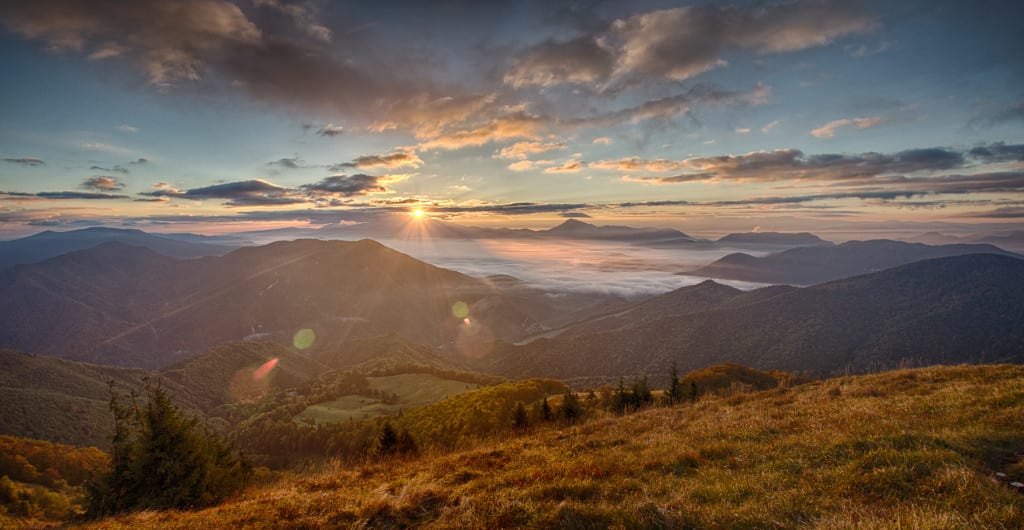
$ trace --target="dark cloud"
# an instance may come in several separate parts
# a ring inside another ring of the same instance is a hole
[[[116,177],[108,176],[94,176],[86,179],[81,186],[82,188],[91,189],[102,191],[114,191],[123,189],[126,185],[124,183],[119,181]]]
[[[19,192],[8,192],[0,191],[0,199],[14,200],[35,199],[70,200],[78,199],[93,200],[116,199],[125,199],[129,196],[115,194],[95,192],[82,192],[68,191],[46,192],[27,193]]]
[[[290,158],[282,158],[275,161],[268,162],[266,165],[271,166],[276,166],[288,169],[298,169],[306,167],[303,160],[298,157],[294,157]]]
[[[553,204],[526,202],[465,206],[435,206],[430,208],[431,212],[455,214],[468,213],[489,213],[507,215],[524,215],[540,213],[556,213],[589,208],[587,204],[583,203],[567,204]]]
[[[274,205],[287,205],[308,202],[306,198],[295,194],[294,190],[276,185],[263,180],[253,179],[254,180],[238,181],[191,189],[184,191],[167,188],[141,193],[142,196],[156,197],[180,198],[194,200],[217,199],[227,199],[226,205],[231,206]]]
[[[136,160],[128,163],[131,163],[129,164],[141,165],[149,163],[149,160],[145,158],[139,158]]]
[[[1002,208],[998,208],[986,211],[972,212],[961,216],[965,217],[992,218],[1003,219],[1024,219],[1024,207],[1006,207]]]
[[[301,186],[302,189],[314,195],[329,195],[347,197],[390,191],[383,185],[381,177],[363,174],[349,175],[336,175],[328,177],[316,183]]]
[[[335,168],[352,168],[365,169],[369,168],[382,167],[391,169],[405,167],[417,168],[424,163],[412,149],[407,150],[400,150],[385,154],[371,155],[366,155],[358,157],[351,162],[336,165],[329,169],[336,170]]]
[[[791,180],[833,182],[839,181],[871,183],[888,183],[899,179],[878,180],[880,177],[955,169],[966,166],[968,161],[964,153],[946,148],[927,148],[906,150],[887,154],[872,152],[857,154],[829,154],[807,155],[797,149],[784,149],[754,152],[741,155],[724,155],[712,157],[696,157],[679,161],[647,160],[633,158],[592,163],[590,167],[598,169],[617,169],[623,171],[641,170],[650,172],[690,170],[670,177],[630,177],[626,180],[644,181],[658,183],[674,183],[721,180],[730,180],[750,182],[770,182]],[[1003,146],[1002,150],[988,152],[992,156],[1001,156],[1016,146]],[[971,155],[979,159],[983,155]]]
[[[505,82],[515,87],[531,85],[546,86],[569,83],[588,85],[602,91],[612,84],[627,84],[646,79],[679,81],[695,76],[724,64],[723,55],[729,51],[742,50],[763,54],[795,51],[825,45],[843,36],[868,30],[875,26],[874,18],[859,7],[858,3],[823,0],[799,0],[785,3],[757,3],[747,6],[706,5],[674,8],[639,14],[620,19],[595,32],[562,42],[550,41],[526,50],[516,60],[505,76]]]
[[[190,0],[178,2],[139,0],[127,3],[116,0],[5,1],[0,7],[0,18],[9,30],[24,37],[44,42],[51,50],[79,54],[95,60],[112,61],[134,67],[151,85],[167,89],[223,83],[265,102],[316,112],[327,112],[370,121],[386,102],[420,93],[428,88],[411,68],[380,69],[376,64],[362,64],[349,56],[337,57],[331,52],[330,31],[316,21],[315,13],[304,6],[268,0],[260,0],[259,26],[238,5],[224,0]],[[297,33],[284,30],[300,24],[309,30]],[[408,73],[411,78],[399,80],[396,75]]]
[[[89,168],[92,171],[115,172],[121,173],[126,175],[129,174],[129,170],[119,165],[116,165],[110,168],[103,167],[94,165]]]
[[[562,212],[558,215],[564,218],[590,218],[593,217],[583,212]]]
[[[17,158],[5,158],[1,159],[5,162],[29,166],[40,166],[45,165],[45,161],[41,159],[30,157],[21,157]]]
[[[344,127],[340,125],[326,124],[318,129],[317,132],[318,135],[326,137],[333,137],[341,135],[344,131]]]
[[[985,163],[1012,162],[1020,162],[1024,161],[1024,144],[1007,145],[1003,142],[997,142],[988,145],[975,147],[968,152],[971,157]]]
[[[661,200],[659,201],[626,202],[615,204],[614,206],[623,208],[642,207],[680,206],[684,206],[693,204],[692,202],[683,200]]]

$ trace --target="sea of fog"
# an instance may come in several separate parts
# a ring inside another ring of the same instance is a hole
[[[651,248],[626,244],[595,241],[547,241],[500,239],[488,240],[403,239],[381,239],[381,243],[429,263],[477,277],[501,274],[510,275],[541,289],[556,291],[599,292],[631,297],[655,295],[700,282],[707,278],[675,274],[703,266],[737,250],[733,249],[713,249]],[[762,285],[747,282],[719,281],[743,289],[751,289]],[[758,255],[766,254],[744,250],[747,254]]]

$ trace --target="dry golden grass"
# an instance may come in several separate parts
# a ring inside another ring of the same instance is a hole
[[[394,528],[412,526],[446,528],[1024,528],[1024,497],[992,478],[996,471],[1024,470],[1019,454],[1024,450],[1024,366],[928,368],[842,378],[724,398],[710,397],[692,405],[653,409],[622,417],[604,416],[573,427],[550,428],[502,441],[484,442],[472,450],[348,468],[331,468],[315,474],[289,475],[271,484],[253,486],[237,499],[203,511],[144,512],[88,523],[87,528]]]

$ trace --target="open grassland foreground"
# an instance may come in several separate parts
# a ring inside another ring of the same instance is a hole
[[[597,417],[575,426],[543,428],[502,441],[483,442],[469,450],[344,468],[328,466],[315,474],[295,474],[251,488],[223,505],[201,511],[142,512],[85,524],[89,528],[267,528],[394,527],[472,528],[1024,528],[1024,497],[1007,483],[1024,477],[1024,366],[1000,366],[928,368],[840,378],[730,397],[705,397],[694,404],[644,410],[633,415]]]

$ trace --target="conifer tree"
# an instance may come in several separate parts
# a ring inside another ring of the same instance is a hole
[[[583,415],[583,408],[577,396],[571,390],[567,390],[565,394],[564,394],[562,406],[560,410],[560,415],[565,422],[571,424],[576,422]]]
[[[665,394],[668,404],[673,405],[683,400],[683,391],[678,376],[677,367],[675,362],[673,362],[669,374],[670,379],[668,388],[666,389]]]
[[[522,402],[517,402],[513,410],[512,419],[513,428],[518,431],[525,431],[529,426],[529,419],[525,407]]]
[[[546,422],[550,422],[553,418],[552,410],[549,404],[546,396],[542,399],[541,410],[541,416],[542,420]]]
[[[195,508],[212,505],[241,489],[252,467],[228,444],[199,426],[197,418],[184,416],[162,388],[147,381],[145,404],[140,406],[133,392],[130,405],[122,404],[111,381],[110,407],[115,419],[111,471],[87,486],[88,513],[95,516],[138,509]]]
[[[389,421],[385,421],[378,436],[377,451],[377,456],[387,456],[396,452],[398,445],[398,435]]]

